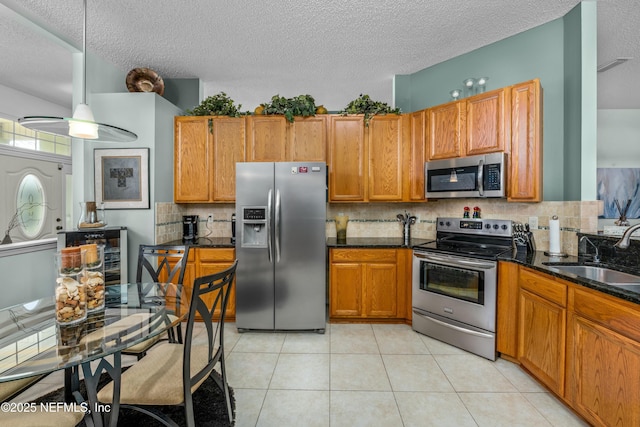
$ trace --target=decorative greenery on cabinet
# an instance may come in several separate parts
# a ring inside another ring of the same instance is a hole
[[[364,114],[364,120],[365,126],[368,126],[370,120],[374,115],[383,114],[401,114],[401,110],[398,108],[392,109],[388,104],[381,102],[372,100],[369,95],[360,94],[360,96],[351,102],[342,110],[339,113],[343,115],[352,114]]]
[[[271,98],[271,102],[261,104],[255,111],[256,114],[272,115],[284,115],[288,122],[293,123],[295,116],[301,116],[303,117],[314,116],[316,112],[316,107],[314,98],[310,95],[306,94],[297,96],[292,98],[285,98],[276,94]]]
[[[208,97],[191,110],[186,111],[187,115],[198,116],[223,116],[238,117],[249,114],[249,112],[240,112],[242,105],[240,104],[236,107],[234,102],[231,98],[230,99],[224,91],[219,93]]]

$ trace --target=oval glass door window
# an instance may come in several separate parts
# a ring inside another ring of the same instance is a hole
[[[32,174],[28,174],[21,180],[18,190],[16,204],[18,212],[20,228],[23,234],[28,238],[34,238],[38,236],[42,230],[45,220],[46,209],[45,202],[44,189],[42,184],[38,177]]]

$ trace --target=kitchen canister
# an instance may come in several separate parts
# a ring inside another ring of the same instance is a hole
[[[344,213],[339,213],[335,218],[336,229],[337,239],[338,243],[346,243],[347,231],[347,227],[349,216],[342,214]]]
[[[80,245],[81,251],[85,251],[85,268],[84,273],[81,279],[85,286],[87,310],[89,313],[103,309],[105,305],[105,291],[104,268],[104,246],[95,244]]]
[[[81,252],[81,247],[70,247],[62,249],[58,252],[54,254],[55,259],[56,281],[55,295],[56,301],[56,321],[61,325],[66,325],[75,324],[86,320],[87,315],[86,298],[86,290],[83,282],[85,265],[84,252]]]

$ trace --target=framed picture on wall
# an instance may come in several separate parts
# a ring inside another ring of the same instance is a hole
[[[597,168],[597,200],[603,200],[604,208],[601,218],[619,218],[624,212],[624,216],[629,219],[640,218],[640,168]]]
[[[148,209],[150,204],[149,197],[149,148],[137,148],[133,149],[94,149],[94,155],[96,204],[104,203],[105,209]]]

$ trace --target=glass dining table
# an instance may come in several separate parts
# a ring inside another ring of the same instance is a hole
[[[86,320],[74,325],[64,326],[56,322],[54,296],[44,298],[0,310],[0,383],[46,374],[63,369],[65,373],[65,400],[71,408],[78,404],[80,410],[89,411],[95,426],[109,425],[116,426],[119,408],[119,393],[122,351],[163,333],[178,325],[188,314],[188,302],[186,298],[181,298],[178,285],[156,283],[138,284],[108,285],[104,309],[88,313]],[[97,387],[102,372],[109,374],[115,384],[113,404],[104,406],[97,401]],[[82,369],[87,395],[80,395],[79,369]]]

